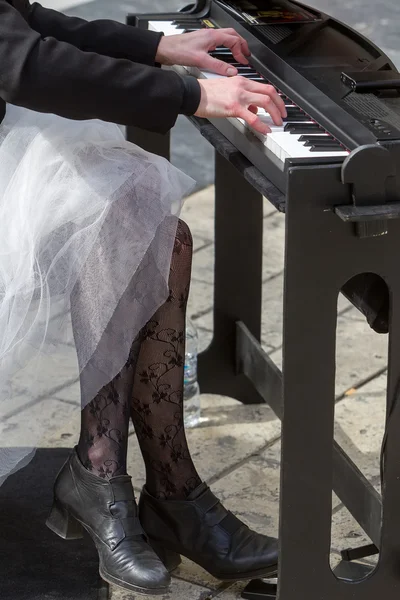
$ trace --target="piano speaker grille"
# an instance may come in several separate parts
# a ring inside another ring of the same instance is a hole
[[[366,117],[383,120],[397,129],[400,129],[400,115],[389,108],[378,98],[372,94],[361,94],[350,93],[344,100],[351,108],[363,116]]]
[[[257,31],[259,32],[270,41],[275,44],[276,44],[285,39],[292,34],[292,30],[288,27],[281,25],[261,25],[256,27]]]

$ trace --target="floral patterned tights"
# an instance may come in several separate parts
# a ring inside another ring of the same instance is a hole
[[[81,433],[78,448],[79,456],[85,467],[93,473],[105,479],[126,473],[126,463],[129,421],[131,416],[146,466],[146,486],[149,492],[159,498],[168,499],[182,499],[188,496],[201,482],[191,458],[187,443],[183,421],[183,374],[185,350],[185,321],[190,282],[192,255],[192,238],[188,226],[179,220],[171,265],[169,283],[169,297],[143,329],[132,347],[128,361],[116,378],[106,385],[92,401],[82,411]]]

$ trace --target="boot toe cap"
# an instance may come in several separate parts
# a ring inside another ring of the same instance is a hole
[[[237,550],[234,562],[241,572],[248,572],[265,570],[268,571],[276,566],[278,562],[278,540],[255,532],[249,531],[250,535],[248,536],[246,541],[242,539],[242,544],[237,544]]]
[[[122,547],[113,552],[111,557],[105,561],[102,569],[107,579],[107,575],[120,585],[129,589],[139,589],[144,590],[148,593],[155,592],[161,590],[165,591],[169,587],[171,580],[170,575],[163,564],[151,550],[139,552],[135,549],[131,551],[122,544]]]

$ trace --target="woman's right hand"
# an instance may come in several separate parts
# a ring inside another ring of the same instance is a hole
[[[264,134],[272,131],[257,115],[257,109],[261,108],[268,112],[276,125],[282,125],[282,118],[287,116],[284,102],[273,86],[252,81],[240,76],[226,78],[204,79],[198,79],[201,89],[201,100],[195,116],[208,118],[223,117],[232,117],[241,118],[257,131]]]

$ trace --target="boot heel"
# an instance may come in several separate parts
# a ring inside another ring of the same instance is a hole
[[[55,500],[49,516],[46,522],[47,527],[62,538],[67,540],[72,539],[81,539],[83,536],[83,528],[77,520],[69,514],[67,510],[56,501]]]
[[[163,563],[167,570],[170,572],[177,568],[181,563],[181,558],[180,554],[165,548],[162,543],[157,542],[153,540],[149,539],[148,541],[150,545]]]

